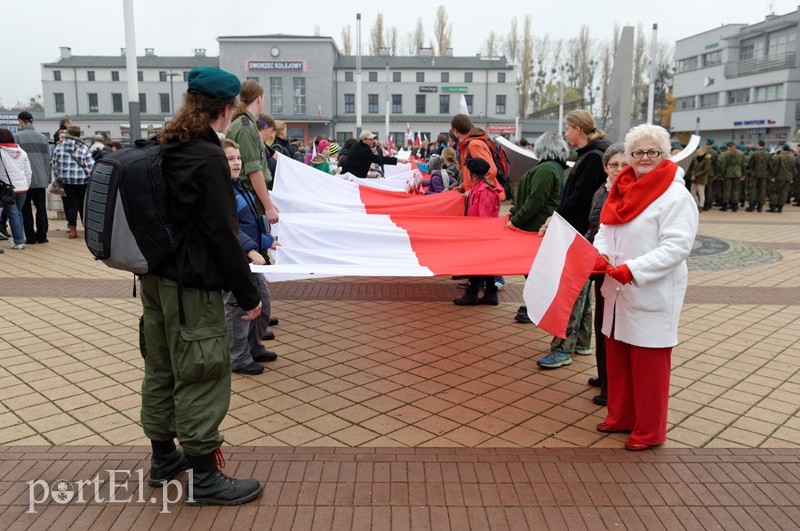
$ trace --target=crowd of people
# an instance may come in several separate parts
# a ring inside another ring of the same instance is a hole
[[[150,485],[158,486],[189,466],[193,469],[193,503],[235,505],[258,497],[263,487],[256,479],[237,480],[222,473],[220,424],[228,411],[232,372],[255,376],[278,357],[262,341],[275,338],[269,286],[262,275],[251,273],[249,264],[264,265],[280,243],[271,236],[270,225],[280,222],[280,212],[269,196],[280,154],[331,175],[349,173],[361,179],[383,175],[383,166],[407,162],[379,143],[373,132],[364,131],[340,145],[321,134],[306,148],[287,136],[287,124],[264,113],[264,88],[252,79],[241,83],[230,73],[210,66],[191,70],[184,102],[157,140],[164,145],[162,169],[169,187],[170,210],[177,233],[184,234],[178,249],[152,273],[141,277],[141,348],[144,359],[141,422],[152,447]],[[800,165],[788,145],[773,155],[761,144],[746,155],[731,143],[719,154],[711,138],[697,152],[686,175],[670,158],[670,134],[661,127],[644,124],[630,130],[622,143],[613,143],[587,110],[574,110],[565,117],[565,135],[555,131],[542,134],[532,146],[539,163],[520,178],[505,227],[544,235],[554,212],[595,245],[597,255],[593,272],[575,301],[564,338],[555,337],[536,365],[548,370],[571,364],[574,356],[596,354],[598,375],[587,383],[600,389],[593,402],[608,409],[597,431],[631,433],[624,447],[637,452],[665,442],[671,353],[677,342],[678,322],[688,282],[687,259],[697,231],[698,214],[717,199],[722,210],[734,210],[748,202],[748,211],[761,211],[770,192],[770,211],[780,212],[790,197],[800,200],[792,190]],[[3,214],[11,228],[12,249],[47,242],[46,192],[62,193],[70,238],[76,238],[87,182],[95,163],[122,146],[95,136],[92,146],[81,140],[81,129],[64,120],[55,136],[52,154],[45,137],[34,129],[31,113],[22,112],[18,135],[0,128],[0,152],[4,169],[0,177],[13,187],[13,196],[4,193]],[[498,217],[507,194],[488,135],[464,114],[452,116],[450,131],[414,149],[415,164],[430,177],[423,184],[431,194],[456,190],[466,196],[465,216]],[[501,276],[469,276],[464,295],[452,301],[458,306],[497,305]],[[515,315],[516,322],[531,323],[525,305]]]

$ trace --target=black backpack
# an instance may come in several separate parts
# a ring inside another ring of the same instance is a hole
[[[107,266],[141,275],[153,272],[165,259],[176,251],[180,238],[175,229],[170,215],[167,183],[161,171],[162,155],[167,147],[155,139],[137,140],[134,146],[121,149],[106,155],[96,162],[88,182],[85,199],[85,239],[87,247],[95,259],[103,261]]]

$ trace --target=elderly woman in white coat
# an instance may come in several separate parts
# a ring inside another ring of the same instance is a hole
[[[601,214],[601,225],[593,243],[599,252],[596,269],[607,273],[602,289],[605,300],[602,332],[605,337],[609,389],[607,418],[596,428],[602,432],[631,432],[625,448],[632,451],[644,450],[665,442],[672,348],[678,343],[678,324],[688,282],[686,259],[692,248],[698,225],[697,207],[683,180],[683,170],[668,159],[670,147],[669,134],[661,127],[646,124],[631,128],[625,139],[625,150],[629,164],[614,181]]]

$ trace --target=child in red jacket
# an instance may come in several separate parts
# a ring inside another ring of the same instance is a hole
[[[502,188],[495,186],[487,180],[486,175],[490,168],[489,163],[481,158],[473,158],[467,161],[466,165],[472,180],[472,185],[467,200],[466,216],[485,217],[498,217],[499,212],[500,196]],[[498,305],[497,289],[494,276],[469,276],[469,285],[464,296],[453,300],[454,304],[462,306],[483,304]],[[479,298],[478,293],[482,282],[486,283],[484,295]]]

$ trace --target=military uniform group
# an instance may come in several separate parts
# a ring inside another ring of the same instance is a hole
[[[757,146],[738,146],[729,141],[723,148],[718,147],[713,138],[709,138],[698,150],[685,175],[687,186],[691,190],[700,210],[707,211],[716,205],[722,211],[737,211],[744,206],[748,212],[761,212],[768,206],[768,212],[781,213],[785,204],[800,206],[800,159],[787,143],[775,151],[768,151],[764,141],[759,141]]]

